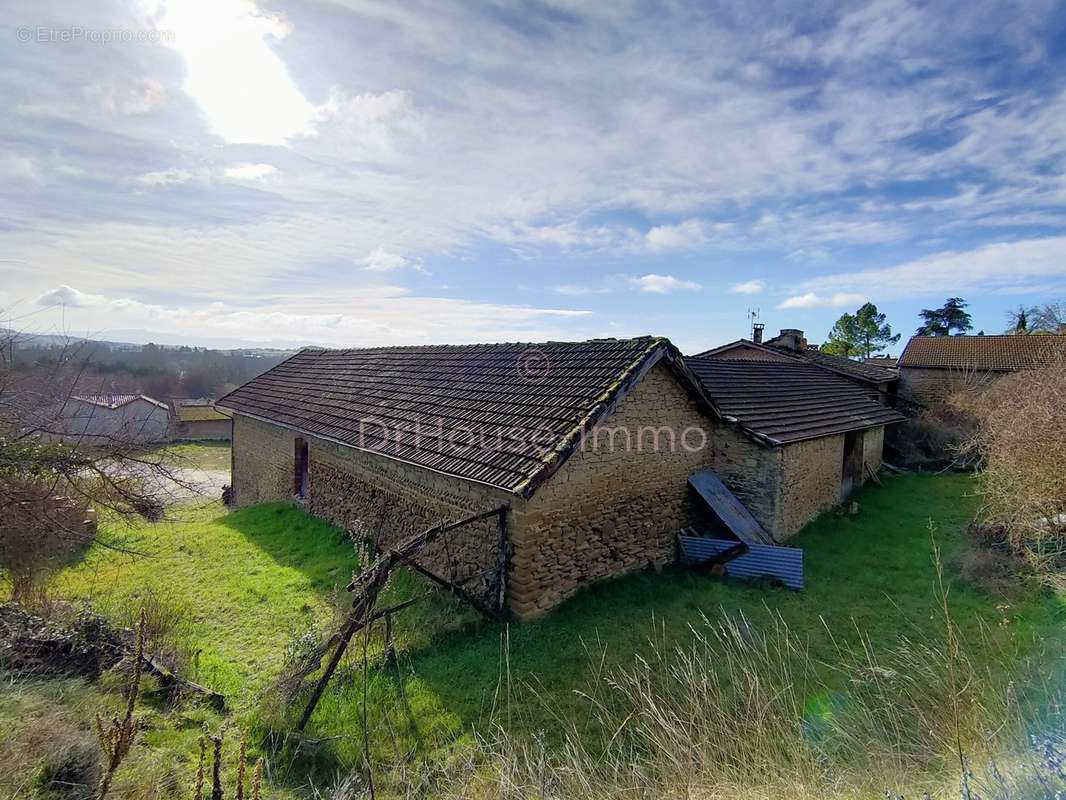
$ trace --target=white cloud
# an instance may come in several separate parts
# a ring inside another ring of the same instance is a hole
[[[881,298],[894,298],[969,291],[999,291],[1017,288],[1048,279],[1066,280],[1066,236],[1053,236],[1044,238],[995,243],[964,251],[943,251],[890,267],[818,277],[804,282],[803,287],[815,292],[834,287],[845,289],[861,289],[866,295]]]
[[[277,168],[271,164],[261,163],[245,163],[226,168],[224,173],[227,178],[239,181],[260,181],[278,172]]]
[[[680,279],[670,275],[647,274],[642,276],[628,278],[626,283],[642,292],[662,294],[680,290],[699,290],[701,285],[692,281]]]
[[[156,186],[185,183],[193,178],[193,173],[183,169],[177,168],[169,168],[165,170],[146,173],[141,175],[136,178],[137,182],[147,186]]]
[[[247,305],[219,302],[178,305],[147,303],[127,297],[113,299],[87,295],[65,285],[45,295],[72,300],[63,317],[64,329],[78,336],[83,330],[96,338],[106,338],[109,331],[135,331],[203,342],[260,342],[338,346],[370,346],[397,343],[466,343],[500,341],[534,341],[560,338],[568,326],[579,325],[592,316],[587,310],[553,309],[466,301],[448,298],[414,296],[396,287],[365,288],[353,295],[314,295],[290,297],[282,301],[267,297],[252,297]]]
[[[755,279],[735,284],[731,287],[730,291],[734,293],[749,295],[753,295],[762,293],[766,287],[765,281],[758,279]]]
[[[420,262],[386,250],[379,246],[362,259],[362,263],[366,269],[370,271],[385,272],[409,268],[422,271]]]
[[[36,299],[36,304],[42,306],[62,306],[74,308],[85,308],[102,305],[106,302],[106,298],[99,295],[86,293],[67,285],[61,285],[53,289],[45,292]]]
[[[778,309],[807,309],[824,307],[835,308],[853,305],[861,305],[865,300],[865,295],[857,293],[836,292],[826,295],[820,295],[814,292],[809,292],[804,294],[790,297],[786,299],[777,306]]]
[[[695,219],[689,219],[674,225],[664,225],[655,227],[649,230],[645,236],[647,246],[653,250],[661,250],[684,249],[694,247],[704,242],[705,238],[705,231],[703,223]]]

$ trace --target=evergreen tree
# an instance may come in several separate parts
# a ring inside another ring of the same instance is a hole
[[[942,336],[951,335],[954,330],[960,335],[972,329],[971,315],[964,310],[969,304],[960,297],[948,298],[943,306],[937,309],[922,309],[919,315],[923,320],[923,324],[917,329],[916,334],[920,336]]]
[[[886,315],[878,311],[875,304],[867,302],[857,310],[856,314],[844,314],[838,319],[821,348],[824,352],[849,358],[860,355],[868,358],[872,355],[899,341],[900,336],[892,333],[891,326],[886,323]]]

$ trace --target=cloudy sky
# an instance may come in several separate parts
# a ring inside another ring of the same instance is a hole
[[[1007,308],[1066,295],[1066,3],[1028,3],[794,2],[452,2],[445,0],[173,0],[142,2],[7,2],[0,30],[0,315],[11,327],[170,342],[354,345],[521,340],[664,334],[691,351],[743,336],[748,308],[758,308],[768,328],[799,327],[819,342],[839,313],[872,299],[905,334],[917,326],[916,311],[958,294],[971,301],[977,326],[998,333]]]

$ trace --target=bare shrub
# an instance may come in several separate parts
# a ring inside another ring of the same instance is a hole
[[[1006,376],[982,392],[965,399],[964,409],[978,420],[976,430],[968,443],[969,450],[980,456],[982,465],[980,486],[984,501],[980,516],[982,522],[1002,528],[1010,544],[1027,558],[1041,576],[1060,587],[1066,586],[1066,422],[1066,357],[1062,357],[1045,367],[1019,372]]]
[[[84,500],[65,497],[58,493],[54,484],[36,478],[8,476],[2,483],[5,501],[0,505],[0,567],[6,569],[13,600],[36,609],[45,607],[47,580],[66,557],[91,543],[95,536],[95,524],[88,524],[87,504]]]
[[[940,469],[948,467],[967,469],[974,467],[974,458],[966,446],[972,437],[976,423],[973,417],[949,399],[927,407],[911,407],[906,410],[911,416],[902,424],[890,427],[886,433],[886,446],[890,457],[897,465],[917,469]]]

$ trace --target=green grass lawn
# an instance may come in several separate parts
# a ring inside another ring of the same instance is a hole
[[[957,475],[928,476],[910,475],[862,490],[857,516],[827,514],[789,543],[805,549],[807,589],[802,592],[722,581],[678,569],[636,575],[588,589],[540,622],[520,625],[484,622],[448,598],[435,598],[404,613],[396,623],[401,656],[395,668],[373,667],[369,681],[370,717],[376,724],[375,753],[382,758],[435,753],[458,737],[487,724],[494,708],[523,730],[546,730],[550,739],[555,714],[584,714],[588,702],[582,697],[601,659],[608,665],[627,664],[650,648],[650,641],[685,643],[704,616],[743,612],[754,626],[767,625],[775,614],[807,638],[813,656],[832,662],[834,639],[856,638],[860,630],[876,644],[892,644],[901,636],[939,636],[944,622],[936,609],[933,541],[940,548],[947,573],[952,614],[966,637],[987,636],[995,651],[1019,658],[1048,648],[1047,638],[1060,636],[1065,615],[1062,599],[1029,590],[1006,599],[963,581],[954,566],[966,546],[964,529],[976,510],[973,478]],[[128,613],[147,592],[165,596],[186,610],[188,649],[200,652],[197,680],[226,694],[240,719],[255,726],[255,694],[272,680],[293,637],[313,625],[328,624],[341,588],[356,565],[355,550],[340,531],[285,504],[272,504],[232,513],[216,505],[177,509],[180,519],[108,532],[142,557],[97,548],[60,577],[59,593],[88,597],[112,614]],[[311,735],[329,739],[328,767],[355,761],[361,745],[358,730],[363,691],[357,646],[313,718]],[[422,590],[416,579],[402,575],[388,591],[392,601]]]
[[[231,466],[231,449],[229,441],[203,441],[201,442],[189,442],[170,444],[164,446],[165,451],[172,456],[175,463],[183,467],[207,470],[229,470]]]

